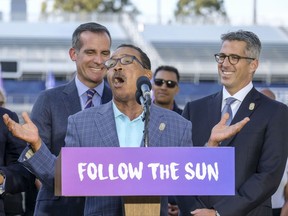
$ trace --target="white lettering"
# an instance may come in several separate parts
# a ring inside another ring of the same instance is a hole
[[[108,179],[108,176],[104,176],[103,169],[103,164],[99,164],[98,167],[98,174],[99,180],[103,180]]]
[[[209,181],[211,181],[211,177],[213,176],[216,182],[217,180],[218,182],[219,172],[218,168],[218,164],[216,161],[214,164],[214,170],[211,164],[208,164],[208,177]]]
[[[147,165],[151,170],[153,180],[157,179],[158,175],[158,167],[159,169],[159,178],[162,180],[171,178],[174,180],[178,179],[180,177],[176,175],[176,172],[179,170],[176,168],[179,164],[173,162],[169,164],[151,163]]]
[[[88,175],[90,179],[95,180],[97,177],[97,168],[95,164],[93,163],[89,163],[87,169],[87,175]]]
[[[162,180],[166,178],[167,180],[169,178],[170,174],[169,169],[169,165],[166,164],[166,165],[161,164],[160,167],[160,179],[162,179]]]
[[[84,178],[83,172],[87,170],[86,169],[82,168],[88,164],[86,163],[79,163],[78,166],[78,171],[80,180],[81,182]]]
[[[195,173],[193,169],[193,164],[190,162],[186,164],[185,167],[185,172],[186,170],[187,174],[185,174],[185,176],[187,180],[191,180],[195,177]]]
[[[120,177],[114,176],[114,168],[113,164],[109,164],[108,167],[108,171],[110,179],[111,180],[115,180],[119,178]]]
[[[115,180],[119,179],[123,180],[132,179],[136,179],[140,180],[142,178],[144,165],[143,162],[139,162],[138,166],[135,166],[131,163],[119,163],[118,165],[112,164],[105,164],[85,163],[81,162],[83,163],[78,163],[78,173],[80,181],[83,181],[85,177],[89,178],[91,180],[97,180],[95,179],[104,180]],[[186,173],[185,172],[185,177],[187,180],[191,180],[195,178],[199,180],[203,180],[206,178],[208,178],[210,182],[212,180],[218,181],[219,175],[218,163],[216,162],[213,164],[206,164],[205,162],[193,164],[192,162],[186,163],[184,168]],[[158,178],[162,180],[168,179],[170,178],[174,180],[180,179],[177,173],[179,169],[179,164],[173,162],[169,164],[154,163],[150,163],[146,166],[151,169],[152,180],[156,180]]]
[[[124,163],[120,163],[116,169],[114,169],[115,164],[108,164],[108,168],[105,169],[104,165],[102,164],[88,163],[78,163],[78,174],[81,182],[86,177],[87,177],[92,180],[96,180],[97,178],[100,180],[108,180],[106,179],[113,180],[119,179],[125,180],[129,178],[132,179],[137,178],[139,181],[142,177],[143,167],[143,162],[139,162],[138,167],[136,165],[135,167],[130,163],[126,164]],[[115,170],[118,173],[114,173]]]
[[[176,180],[180,177],[176,175],[176,172],[180,169],[176,168],[179,164],[172,162],[170,165],[171,174],[171,178],[174,180]]]
[[[152,173],[152,177],[154,181],[157,177],[157,168],[159,167],[160,163],[152,163],[148,164],[148,167],[151,168]]]
[[[219,175],[218,164],[216,161],[214,164],[214,168],[212,164],[207,164],[207,166],[204,162],[202,163],[197,163],[196,166],[195,171],[193,168],[193,164],[190,162],[185,165],[185,170],[186,172],[185,177],[187,180],[191,180],[196,177],[199,180],[203,180],[208,176],[209,181],[211,181],[212,177],[216,180],[214,181],[218,181]]]
[[[120,163],[118,167],[118,173],[119,177],[123,180],[126,180],[128,177],[128,168],[126,164],[124,163]]]
[[[205,163],[202,163],[202,176],[201,173],[200,163],[197,163],[196,166],[196,175],[197,179],[203,180],[205,177],[207,172],[206,171],[207,168],[206,167]]]
[[[133,167],[131,163],[129,163],[129,174],[131,175],[129,175],[131,179],[134,179],[136,177],[139,181],[142,177],[143,167],[143,162],[139,162],[139,166],[137,170],[137,167]]]

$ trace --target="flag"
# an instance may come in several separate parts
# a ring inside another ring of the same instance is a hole
[[[55,87],[55,79],[54,75],[52,71],[49,71],[46,75],[46,80],[45,85],[46,89],[50,89],[54,87]]]
[[[5,98],[6,93],[3,82],[2,73],[2,64],[0,61],[0,90],[3,94]]]
[[[0,61],[0,90],[4,91],[4,88],[2,76],[2,64]]]

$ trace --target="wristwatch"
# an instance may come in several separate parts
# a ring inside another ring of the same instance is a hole
[[[216,209],[215,212],[215,216],[220,216],[220,215]]]
[[[4,185],[5,181],[5,177],[6,179],[5,174],[3,174],[0,170],[0,175],[2,176],[3,180],[2,184],[0,184],[0,196],[4,195],[5,191]]]

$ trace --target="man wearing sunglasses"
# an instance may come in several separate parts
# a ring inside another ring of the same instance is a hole
[[[153,75],[152,90],[153,90],[154,100],[154,104],[155,104],[163,108],[171,110],[181,115],[183,110],[178,107],[175,101],[175,96],[179,91],[179,87],[178,82],[179,84],[180,76],[178,70],[174,67],[166,65],[162,65],[157,68],[156,69]],[[177,216],[178,214],[178,210],[179,210],[176,204],[174,197],[172,197],[172,196],[168,198],[168,215],[171,216]]]
[[[178,83],[180,78],[178,70],[174,67],[170,66],[163,65],[165,66],[159,66],[155,71],[153,76],[153,80],[152,87],[154,98],[154,103],[159,106],[176,112],[181,115],[183,110],[178,107],[174,100],[175,96],[179,91],[179,87]]]

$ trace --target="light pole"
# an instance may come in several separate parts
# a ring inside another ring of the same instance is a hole
[[[257,0],[254,0],[253,11],[253,24],[256,25],[257,25]]]
[[[162,20],[161,19],[161,0],[157,0],[157,13],[158,21],[157,19],[159,25],[160,23],[161,25]]]

